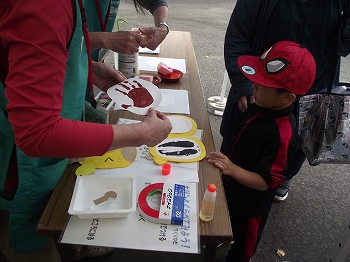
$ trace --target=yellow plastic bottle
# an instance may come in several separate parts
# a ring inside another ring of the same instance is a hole
[[[215,206],[216,194],[217,194],[216,190],[216,186],[213,184],[209,184],[204,194],[202,202],[200,209],[200,213],[199,216],[202,221],[211,221],[213,218]]]

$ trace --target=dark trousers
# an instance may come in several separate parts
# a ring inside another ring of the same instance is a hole
[[[268,216],[270,208],[268,209],[259,216],[253,216],[242,215],[241,213],[237,213],[237,201],[241,201],[235,194],[235,189],[232,185],[232,179],[224,175],[222,178],[228,207],[233,235],[233,243],[229,252],[226,258],[226,262],[248,262],[253,256],[260,241],[262,233],[266,223]],[[273,200],[271,198],[271,205]]]
[[[249,262],[252,257],[253,256],[260,241],[262,233],[266,223],[268,217],[268,213],[263,216],[251,218],[243,216],[230,212],[230,216],[232,229],[233,233],[233,243],[226,258],[226,262]]]

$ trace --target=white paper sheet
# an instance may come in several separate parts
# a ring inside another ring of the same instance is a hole
[[[157,72],[157,67],[160,62],[162,62],[171,67],[174,69],[180,70],[184,75],[187,71],[186,70],[186,63],[184,59],[163,58],[159,57],[152,57],[139,55],[138,64],[140,72],[141,71]]]
[[[160,45],[154,50],[152,50],[148,48],[139,47],[139,54],[159,54],[160,52]]]
[[[180,90],[164,89],[160,89],[162,94],[162,99],[159,105],[156,109],[164,113],[188,114],[190,114],[189,102],[188,97],[188,91],[186,90]],[[165,99],[168,100],[173,97],[174,102],[172,103],[168,103],[164,102]]]
[[[132,249],[150,250],[189,253],[199,253],[198,214],[197,187],[197,183],[181,183],[177,183],[186,185],[186,194],[184,220],[183,225],[169,225],[157,224],[147,221],[140,215],[139,210],[130,214],[127,218],[107,219],[80,219],[76,216],[71,216],[64,232],[61,237],[60,242],[64,243],[105,246]],[[147,185],[163,181],[156,179],[147,179],[137,178],[137,195]]]
[[[96,169],[94,172],[95,175],[104,175],[123,176],[127,176],[134,175],[138,178],[152,179],[155,178],[159,179],[163,181],[172,181],[176,182],[180,181],[187,182],[199,182],[198,175],[198,162],[190,163],[175,163],[169,162],[171,165],[171,173],[167,176],[162,175],[161,170],[161,165],[157,165],[151,160],[144,159],[142,160],[137,159],[134,163],[128,167],[124,168],[106,169]],[[148,151],[146,145],[143,149]],[[137,158],[139,158],[140,155],[138,150],[138,154]],[[138,149],[142,150],[142,146]]]

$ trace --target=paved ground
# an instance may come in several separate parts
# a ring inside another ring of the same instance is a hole
[[[306,162],[300,172],[291,183],[290,195],[285,202],[273,205],[263,236],[255,256],[251,262],[313,262],[328,261],[331,253],[343,231],[350,226],[350,205],[349,188],[350,182],[349,167],[345,165],[322,165],[315,167],[310,167]],[[172,30],[179,30],[191,32],[205,99],[212,96],[220,96],[224,72],[223,49],[223,43],[226,27],[236,1],[222,0],[211,1],[207,0],[169,0],[170,14],[169,24]],[[84,259],[80,260],[86,262],[95,261],[108,262],[126,261],[130,262],[163,261],[175,262],[179,261],[202,261],[203,255],[174,254],[170,253],[115,249],[108,257]],[[133,9],[133,5],[122,0],[118,15],[125,19],[134,27],[143,27],[152,23],[152,16],[137,15]],[[221,120],[220,116],[209,115],[216,148],[220,147],[221,137],[218,131]],[[350,82],[350,56],[342,62],[342,81]],[[223,260],[229,247],[225,245],[219,248],[215,261]],[[286,253],[285,257],[281,258],[275,253],[278,248],[283,249]],[[350,256],[348,256],[345,262],[350,262]]]

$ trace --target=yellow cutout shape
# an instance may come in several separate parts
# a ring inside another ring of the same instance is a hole
[[[206,155],[206,151],[203,143],[198,139],[192,136],[172,135],[174,136],[170,136],[154,147],[150,147],[149,150],[150,154],[154,157],[154,162],[159,165],[168,162],[196,162],[202,160]]]
[[[173,117],[176,121],[176,118],[180,119],[183,118],[185,120],[189,121],[191,125],[191,129],[189,131],[180,133],[174,132],[176,133],[171,133],[170,132],[169,137],[175,137],[180,135],[183,136],[191,136],[196,133],[197,129],[197,123],[191,118],[186,116],[180,115],[168,115],[168,118],[171,119]],[[175,129],[176,129],[176,127],[172,128]]]
[[[82,165],[77,168],[76,173],[77,177],[79,175],[89,175],[93,173],[97,169],[123,168],[131,165],[135,161],[137,154],[137,149],[134,147],[127,147],[110,151],[101,156],[96,156],[88,157],[78,162]]]

